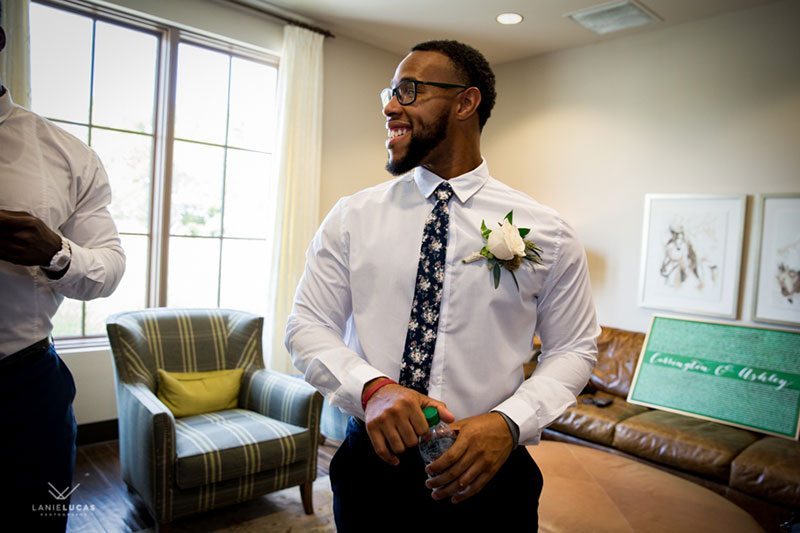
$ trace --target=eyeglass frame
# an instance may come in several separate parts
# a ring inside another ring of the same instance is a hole
[[[394,87],[387,87],[381,90],[379,94],[383,107],[385,107],[395,96],[400,105],[405,106],[411,105],[416,101],[418,92],[417,87],[420,85],[428,85],[441,88],[460,88],[464,90],[471,88],[465,85],[440,82],[423,81],[412,79],[403,79]],[[412,83],[414,88],[413,91],[413,98],[409,101],[405,103],[401,102],[398,91],[398,87],[404,83]],[[388,98],[383,97],[388,92]]]

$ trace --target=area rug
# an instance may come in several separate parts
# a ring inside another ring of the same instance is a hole
[[[328,475],[317,479],[313,486],[313,495],[314,515],[308,515],[304,512],[298,487],[293,487],[265,495],[244,503],[177,520],[172,524],[171,531],[178,533],[196,533],[200,531],[218,531],[243,533],[250,532],[295,532],[324,533],[336,531],[332,508],[332,494]]]

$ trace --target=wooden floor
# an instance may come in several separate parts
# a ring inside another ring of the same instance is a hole
[[[121,477],[117,440],[78,447],[73,485],[80,483],[80,487],[73,493],[71,504],[86,506],[92,511],[71,513],[68,524],[67,531],[71,533],[120,532],[135,532],[154,527],[154,521],[138,496],[128,491]],[[331,459],[340,443],[329,440],[320,446],[318,458],[318,476],[327,475]],[[236,514],[236,505],[212,512]]]

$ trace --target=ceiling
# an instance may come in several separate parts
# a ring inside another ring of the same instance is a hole
[[[347,36],[403,56],[413,44],[430,39],[449,38],[463,41],[481,50],[490,62],[497,64],[567,48],[595,43],[625,35],[656,30],[685,22],[770,3],[776,0],[638,0],[641,4],[657,15],[662,21],[600,37],[564,16],[573,11],[602,4],[608,0],[316,0],[251,0],[251,4],[261,4],[266,10],[273,6],[284,13],[288,11],[300,16],[301,20],[321,26],[337,35]],[[510,11],[523,15],[525,21],[515,26],[502,26],[495,21],[496,14]]]

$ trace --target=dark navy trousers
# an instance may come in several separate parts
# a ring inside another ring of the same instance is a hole
[[[334,493],[334,513],[338,533],[390,531],[483,531],[485,525],[491,525],[496,532],[525,532],[538,531],[538,502],[543,484],[541,472],[523,445],[517,446],[492,480],[476,495],[458,504],[452,504],[448,500],[436,501],[431,498],[431,490],[425,487],[426,475],[423,462],[416,447],[408,450],[399,456],[400,464],[396,466],[389,465],[376,455],[363,423],[352,417],[348,422],[347,436],[331,461],[330,470],[331,485]]]
[[[76,423],[72,407],[76,391],[72,375],[51,344],[23,354],[16,354],[0,360],[0,452],[0,493],[3,511],[0,515],[0,531],[9,525],[18,531],[65,531],[69,508],[69,493],[73,487],[72,482],[76,451]]]

